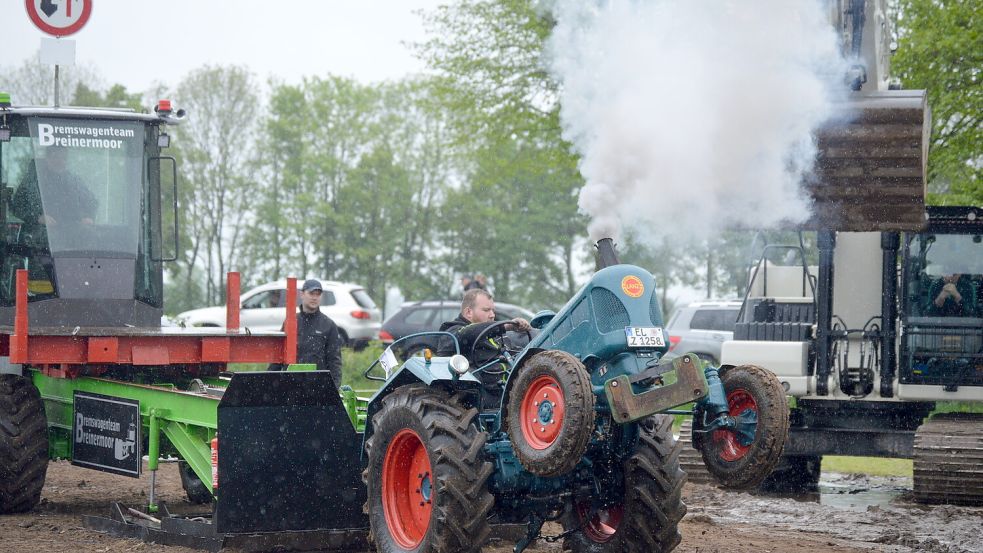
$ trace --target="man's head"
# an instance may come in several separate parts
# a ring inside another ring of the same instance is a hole
[[[495,314],[494,301],[492,295],[487,291],[480,289],[473,289],[467,291],[464,295],[462,301],[462,314],[465,319],[472,323],[490,322],[495,320]]]
[[[303,311],[307,313],[313,313],[319,310],[322,294],[322,285],[317,279],[308,279],[303,284],[301,288],[301,306]]]

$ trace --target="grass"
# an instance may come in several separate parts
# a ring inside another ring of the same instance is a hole
[[[898,476],[911,478],[913,474],[913,462],[909,459],[897,459],[866,457],[854,457],[825,455],[822,460],[822,472],[835,472],[849,474],[859,473],[877,476]]]

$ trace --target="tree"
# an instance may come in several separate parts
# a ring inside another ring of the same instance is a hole
[[[124,85],[116,84],[103,94],[96,90],[92,89],[83,82],[76,83],[72,104],[76,106],[97,107],[127,108],[138,112],[142,109],[143,97],[138,93],[128,93]]]
[[[249,200],[254,182],[254,132],[258,110],[258,99],[252,75],[244,68],[204,66],[188,75],[179,85],[177,93],[192,116],[175,133],[181,136],[175,143],[182,162],[183,186],[180,199],[182,236],[186,237],[177,265],[172,265],[172,274],[184,283],[184,290],[192,291],[197,280],[196,268],[203,269],[203,301],[210,305],[224,302],[226,272],[237,266],[241,237],[250,220]]]
[[[443,212],[443,243],[454,246],[442,257],[455,271],[488,273],[499,297],[537,307],[556,307],[572,295],[578,287],[576,266],[583,263],[587,249],[582,247],[586,223],[577,210],[576,195],[583,181],[576,169],[576,157],[561,136],[556,87],[542,62],[542,51],[553,22],[526,0],[467,0],[438,8],[424,19],[432,37],[418,46],[418,52],[437,73],[435,94],[450,111],[453,143],[472,162],[464,170],[461,187],[449,193]]]
[[[54,69],[52,65],[41,63],[39,53],[21,62],[19,66],[12,68],[0,67],[0,90],[10,93],[13,101],[19,105],[54,105]],[[101,80],[97,70],[88,65],[79,64],[71,66],[59,66],[59,103],[63,105],[74,103],[72,93],[81,84],[87,87],[98,87]]]
[[[938,193],[930,197],[934,202],[975,205],[983,205],[983,94],[983,47],[983,4],[976,0],[898,0],[898,49],[893,61],[894,70],[906,88],[926,89],[934,120],[928,171],[928,179]]]

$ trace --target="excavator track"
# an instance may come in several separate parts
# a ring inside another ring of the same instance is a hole
[[[953,413],[934,416],[917,429],[914,441],[914,497],[917,502],[971,505],[983,505],[983,414]]]

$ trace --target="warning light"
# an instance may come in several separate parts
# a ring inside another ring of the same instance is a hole
[[[172,111],[171,102],[169,99],[160,99],[155,109],[155,111],[161,114],[166,115]]]
[[[0,108],[11,108],[11,101],[9,93],[4,92],[0,92]]]

